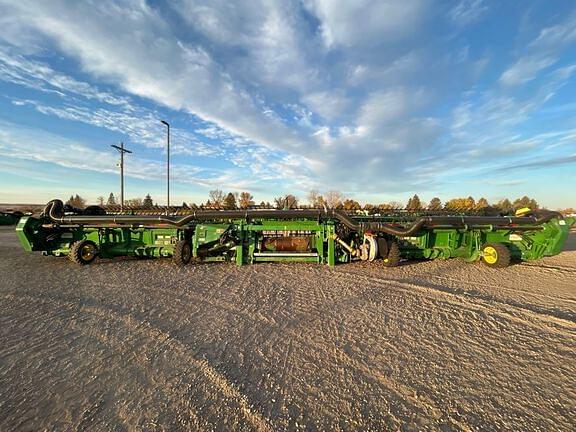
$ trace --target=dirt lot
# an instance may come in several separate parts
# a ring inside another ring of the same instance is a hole
[[[499,270],[455,260],[409,263],[393,270],[361,262],[334,268],[295,264],[256,265],[239,268],[226,264],[200,264],[177,269],[168,260],[103,260],[82,269],[66,260],[22,252],[11,227],[0,230],[0,430],[324,430],[481,430],[574,430],[576,426],[576,238],[572,237],[564,254]]]

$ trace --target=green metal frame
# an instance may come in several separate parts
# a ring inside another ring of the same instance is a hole
[[[74,242],[82,240],[89,240],[97,244],[99,256],[103,258],[112,258],[118,256],[156,257],[169,257],[173,255],[174,247],[177,241],[183,238],[184,231],[173,228],[150,228],[142,227],[138,228],[122,227],[90,227],[76,226],[68,228],[64,226],[56,228],[57,237],[53,239],[49,238],[55,234],[54,229],[44,225],[37,219],[30,217],[23,217],[17,226],[16,232],[25,250],[30,251],[41,251],[46,255],[63,256],[68,255]]]
[[[438,229],[422,230],[418,235],[399,239],[402,256],[410,259],[461,258],[467,261],[474,261],[480,258],[483,245],[489,243],[501,243],[507,246],[511,253],[511,257],[517,260],[535,260],[560,253],[568,235],[570,227],[575,221],[571,218],[561,220],[555,219],[529,230],[517,229],[496,229],[491,226],[474,229]]]
[[[179,228],[155,226],[107,226],[57,225],[36,217],[23,216],[19,221],[16,231],[25,251],[42,251],[45,255],[64,256],[69,254],[73,243],[82,240],[90,240],[96,244],[99,256],[105,258],[120,256],[153,257],[169,257],[173,255],[176,243],[180,241],[191,242],[193,257],[207,261],[234,261],[238,266],[262,262],[313,262],[332,266],[338,263],[350,261],[356,257],[335,241],[339,222],[330,219],[320,220],[303,219],[297,220],[247,219],[209,222],[200,224],[189,224]],[[513,258],[519,260],[533,260],[560,253],[569,233],[570,226],[576,222],[574,218],[554,219],[542,224],[526,227],[503,227],[486,226],[462,229],[443,227],[424,228],[410,237],[396,237],[379,232],[374,233],[391,241],[397,241],[400,247],[401,257],[409,259],[444,259],[458,257],[470,262],[480,259],[483,245],[487,243],[500,243],[507,246]],[[261,250],[262,240],[268,236],[287,236],[304,235],[310,237],[312,246],[307,253],[277,253]],[[357,232],[348,239],[353,249],[365,233]]]

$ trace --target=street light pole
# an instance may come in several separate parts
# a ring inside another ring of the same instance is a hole
[[[161,123],[165,125],[167,128],[167,212],[171,211],[170,210],[170,125],[167,121],[161,120]]]
[[[111,145],[111,147],[115,148],[120,154],[120,168],[121,176],[120,174],[121,180],[121,190],[120,201],[121,211],[123,211],[124,201],[124,154],[127,153],[132,153],[132,152],[124,148],[124,143],[122,142],[121,141],[120,146],[115,145]]]

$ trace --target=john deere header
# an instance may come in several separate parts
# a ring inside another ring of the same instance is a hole
[[[117,256],[152,257],[171,257],[176,264],[184,265],[193,260],[212,261],[235,261],[238,265],[276,261],[316,262],[331,265],[359,260],[374,261],[388,267],[397,266],[402,259],[444,259],[456,257],[471,262],[481,260],[490,267],[506,267],[514,260],[533,260],[560,253],[574,220],[552,211],[532,211],[525,209],[514,217],[458,216],[417,216],[411,215],[367,216],[350,215],[340,210],[227,210],[193,211],[184,216],[116,215],[107,213],[101,208],[93,206],[86,210],[66,209],[61,200],[51,200],[41,214],[22,218],[16,229],[23,247],[29,251],[39,251],[46,255],[67,256],[75,263],[85,265],[97,258],[112,258]]]

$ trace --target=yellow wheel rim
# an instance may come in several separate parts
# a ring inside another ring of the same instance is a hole
[[[83,246],[81,250],[81,255],[82,259],[86,260],[90,260],[93,257],[94,253],[94,249],[92,245],[88,244],[88,245]]]
[[[492,246],[488,246],[484,248],[483,253],[483,257],[486,263],[491,264],[495,264],[498,258],[498,254],[495,248],[491,247]]]

